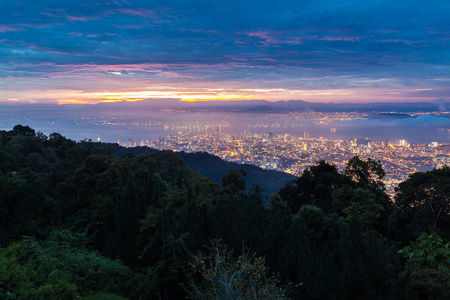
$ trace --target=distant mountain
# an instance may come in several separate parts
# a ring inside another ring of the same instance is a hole
[[[214,101],[206,101],[188,102],[175,99],[148,99],[146,100],[131,102],[100,103],[96,105],[87,107],[89,110],[112,111],[138,111],[179,110],[195,112],[210,111],[235,112],[252,113],[276,113],[299,112],[386,112],[393,111],[397,112],[434,111],[446,110],[450,103],[434,102],[415,102],[393,103],[317,103],[298,100],[281,101],[271,102],[263,100]]]
[[[371,115],[372,120],[373,119],[406,119],[417,118],[417,116],[412,116],[408,114],[402,113],[375,113]]]
[[[229,173],[230,171],[235,170],[239,171],[241,169],[245,170],[247,174],[245,178],[248,191],[254,184],[259,185],[262,189],[263,201],[267,203],[269,195],[276,193],[284,186],[286,182],[290,181],[296,178],[295,176],[282,172],[271,170],[265,170],[257,166],[227,162],[216,156],[203,152],[192,153],[180,152],[174,152],[175,155],[184,161],[187,167],[205,177],[209,178],[218,183],[221,184],[222,177]],[[126,148],[116,144],[102,143],[95,143],[97,147],[113,147],[117,156],[121,157],[128,153],[132,153],[136,155],[154,153],[160,151],[147,147],[138,147]]]
[[[138,112],[153,111],[174,111],[205,112],[205,111],[224,112],[261,113],[259,114],[270,113],[307,112],[390,112],[394,111],[399,113],[412,112],[448,111],[450,103],[437,100],[433,102],[415,102],[393,103],[318,103],[299,100],[294,100],[270,102],[263,100],[212,101],[198,101],[194,102],[182,101],[178,99],[148,99],[139,101],[102,102],[95,105],[61,105],[39,104],[5,105],[0,105],[0,109],[8,110],[53,111],[51,110],[64,111],[74,111],[90,113],[118,113],[122,114]]]

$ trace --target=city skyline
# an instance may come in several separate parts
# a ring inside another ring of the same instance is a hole
[[[237,135],[223,134],[218,126],[215,133],[201,132],[180,132],[168,135],[156,141],[142,139],[136,143],[131,137],[128,141],[117,141],[119,145],[125,147],[144,146],[159,150],[171,150],[177,152],[183,151],[189,153],[205,152],[219,157],[224,160],[241,164],[251,164],[265,169],[285,172],[297,176],[301,176],[305,170],[321,161],[325,161],[336,166],[340,171],[344,170],[348,161],[356,155],[364,159],[373,159],[382,163],[386,176],[383,181],[386,185],[388,194],[393,196],[399,183],[405,180],[412,174],[419,171],[427,171],[448,165],[450,161],[450,143],[431,142],[430,144],[419,144],[413,145],[406,140],[402,139],[394,141],[375,141],[367,139],[347,139],[316,137],[310,137],[309,131],[304,131],[303,137],[297,137],[287,134],[274,135],[273,132],[254,134],[247,132]],[[336,128],[330,128],[331,132],[336,132]]]
[[[449,4],[445,1],[339,1],[229,1],[225,2],[177,1],[152,2],[148,1],[80,1],[74,2],[25,0],[12,2],[4,1],[0,4],[0,104],[36,103],[41,104],[67,104],[72,103],[91,104],[123,100],[132,101],[147,99],[216,100],[302,100],[314,102],[422,102],[449,101],[450,56],[447,50],[450,42]]]

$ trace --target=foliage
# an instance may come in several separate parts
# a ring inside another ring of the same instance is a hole
[[[407,246],[399,251],[406,259],[407,257],[409,263],[417,264],[423,266],[434,268],[441,270],[450,269],[450,242],[445,243],[441,237],[435,233],[429,235],[426,233],[422,233],[416,241],[411,242],[411,246]]]
[[[432,235],[413,243],[407,262],[396,252],[423,232],[439,232],[445,240],[450,233],[448,202],[450,172],[448,168],[414,174],[404,183],[400,184],[394,208],[381,182],[384,172],[379,162],[353,157],[343,172],[322,160],[284,187],[267,202],[260,186],[247,184],[256,180],[250,172],[231,171],[223,177],[223,187],[189,169],[174,153],[151,150],[145,155],[142,150],[116,148],[121,152],[120,158],[114,155],[114,146],[99,147],[90,141],[74,142],[55,132],[47,136],[26,126],[18,126],[10,131],[0,131],[0,248],[0,299],[60,299],[91,295],[106,291],[136,299],[180,299],[189,296],[185,288],[192,283],[191,296],[204,294],[223,287],[219,283],[230,278],[239,278],[234,287],[229,283],[228,288],[245,294],[244,287],[263,295],[271,290],[272,296],[289,296],[295,299],[397,299],[416,297],[426,299],[443,296],[448,282],[448,266],[440,255],[447,246]],[[208,240],[221,238],[224,243],[214,247],[210,254],[198,254],[193,274],[189,264]],[[211,155],[191,155],[190,161],[205,168],[213,168]],[[288,287],[302,281],[304,286],[279,290],[279,286]],[[243,244],[252,249],[254,255],[241,248]],[[270,172],[261,177],[270,182]],[[239,258],[231,254],[243,252]],[[280,275],[271,275],[269,268]]]
[[[375,229],[376,223],[377,225],[384,210],[383,206],[378,202],[375,194],[369,190],[361,188],[351,188],[348,186],[344,186],[332,193],[332,203],[348,221],[355,223],[363,229],[365,238],[371,238],[381,235]]]
[[[450,242],[445,243],[440,236],[434,233],[430,235],[423,232],[416,241],[411,242],[411,246],[405,247],[398,252],[408,259],[408,264],[411,274],[411,285],[418,295],[420,299],[450,299]]]
[[[269,270],[265,264],[264,258],[249,254],[249,250],[242,249],[243,254],[234,260],[229,249],[219,240],[214,240],[210,255],[199,254],[195,257],[191,265],[195,275],[199,275],[200,279],[199,282],[192,281],[191,286],[190,298],[197,299],[286,299],[289,292],[289,288],[279,287],[280,279],[276,276],[270,275]]]
[[[342,186],[346,179],[345,177],[338,172],[336,166],[329,164],[324,161],[320,161],[315,165],[304,171],[302,175],[296,179],[290,182],[281,189],[279,193],[283,200],[287,202],[293,214],[297,213],[302,205],[314,205],[318,206],[327,212],[331,212],[333,209],[331,203],[331,195],[334,190]]]
[[[132,271],[117,261],[113,261],[103,257],[96,252],[89,250],[86,246],[86,237],[80,234],[73,234],[68,231],[59,231],[52,234],[51,238],[43,242],[39,242],[31,238],[25,239],[19,242],[13,242],[6,248],[0,250],[0,299],[26,299],[30,298],[45,299],[71,299],[79,295],[87,294],[94,290],[107,290],[127,292],[132,283],[133,275]]]
[[[246,188],[245,181],[242,177],[246,176],[246,172],[242,169],[238,172],[236,170],[232,170],[229,174],[225,175],[222,180],[222,185],[227,188],[234,192],[239,191],[244,191]]]
[[[95,293],[91,295],[78,298],[81,300],[127,300],[127,298],[125,298],[119,295],[107,292],[98,292],[100,293]]]
[[[445,166],[439,169],[423,173],[421,172],[410,175],[408,180],[399,184],[395,201],[400,213],[399,222],[407,223],[409,231],[405,233],[417,237],[420,233],[425,232],[430,233],[442,231],[443,235],[449,235],[448,229],[450,225],[450,168]]]
[[[384,184],[382,180],[385,174],[380,161],[376,161],[370,158],[363,160],[358,157],[360,156],[355,156],[347,162],[346,167],[343,174],[349,177],[358,185],[361,186],[372,186],[376,188],[380,188],[384,189]]]

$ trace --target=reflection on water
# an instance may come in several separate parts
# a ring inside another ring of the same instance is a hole
[[[219,132],[235,135],[241,135],[244,131],[257,134],[267,134],[271,132],[275,135],[287,134],[300,137],[307,132],[311,138],[322,137],[329,139],[340,139],[365,138],[379,141],[404,139],[411,143],[429,143],[433,141],[444,143],[450,143],[450,119],[442,117],[429,115],[407,118],[372,118],[354,113],[329,115],[325,114],[260,114],[226,113],[214,113],[208,112],[194,113],[153,112],[121,114],[95,113],[85,113],[34,112],[21,112],[0,115],[0,129],[9,130],[16,124],[27,125],[48,135],[54,131],[75,140],[91,139],[96,140],[100,137],[101,141],[110,142],[132,139],[137,142],[142,139],[154,140],[172,133],[185,132]]]

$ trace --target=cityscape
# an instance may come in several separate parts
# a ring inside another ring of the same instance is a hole
[[[276,122],[268,125],[260,119],[253,125],[248,124],[242,132],[234,134],[224,132],[233,126],[229,123],[217,124],[211,123],[203,124],[195,123],[182,125],[176,122],[172,123],[148,122],[140,121],[132,124],[143,126],[162,126],[166,133],[155,139],[149,139],[143,138],[135,140],[131,137],[127,140],[118,140],[118,144],[125,147],[145,146],[160,150],[166,150],[190,152],[206,152],[217,156],[227,161],[258,166],[264,169],[282,171],[299,177],[304,170],[322,160],[335,165],[340,170],[344,169],[348,160],[356,155],[364,159],[370,158],[381,162],[386,174],[384,181],[388,194],[393,196],[399,183],[407,179],[410,174],[431,170],[450,164],[450,143],[431,141],[427,143],[414,143],[406,139],[386,140],[379,140],[367,138],[332,138],[338,129],[329,126],[332,121],[338,121],[357,119],[363,120],[368,118],[368,114],[348,113],[308,113],[306,114],[291,114],[289,120],[298,120],[300,115],[304,116],[302,120],[313,120],[317,126],[327,127],[329,133],[326,137],[313,135],[307,130],[315,127],[286,121],[282,123]],[[274,133],[274,129],[280,132],[293,127],[297,129],[297,134],[279,133]],[[447,132],[449,129],[439,129]]]
[[[322,159],[337,166],[338,169],[343,170],[348,160],[356,155],[364,159],[370,158],[381,162],[386,173],[384,180],[388,194],[393,195],[398,184],[407,179],[409,175],[415,172],[429,170],[450,164],[450,143],[411,144],[404,140],[398,140],[394,142],[372,141],[363,139],[337,140],[326,139],[322,137],[315,138],[309,137],[309,132],[304,132],[304,137],[295,137],[287,134],[283,135],[274,135],[271,131],[267,134],[252,134],[245,132],[240,135],[222,134],[218,126],[216,133],[190,133],[170,134],[156,141],[142,139],[138,142],[134,142],[131,138],[128,142],[122,141],[117,142],[122,146],[147,146],[155,149],[191,152],[207,152],[228,161],[244,164],[251,164],[266,169],[281,171],[298,176],[306,169]]]
[[[399,183],[406,180],[410,174],[436,169],[450,164],[450,141],[449,110],[398,112],[400,111],[344,112],[296,111],[285,113],[256,113],[201,111],[188,111],[180,109],[167,109],[144,111],[131,115],[112,109],[100,112],[87,110],[76,113],[57,114],[46,110],[29,113],[0,115],[1,124],[6,128],[25,122],[48,135],[54,131],[53,126],[58,125],[61,133],[72,138],[89,139],[98,142],[116,142],[123,147],[147,146],[155,149],[190,152],[206,152],[230,162],[255,165],[264,169],[282,171],[299,177],[304,170],[322,160],[334,164],[341,172],[349,159],[356,155],[364,159],[370,158],[381,162],[386,174],[384,181],[388,194],[393,196]]]

